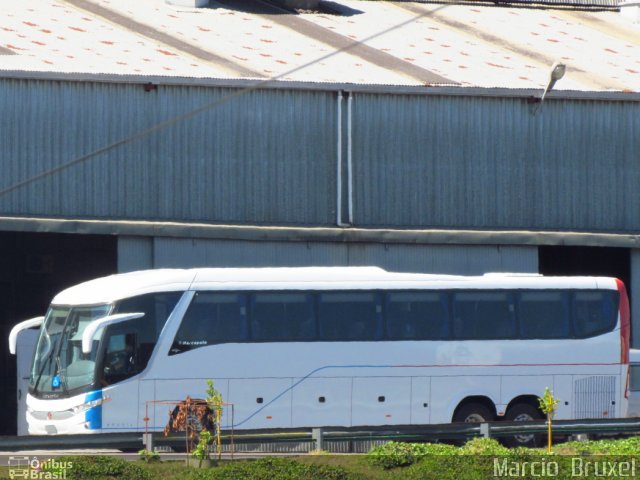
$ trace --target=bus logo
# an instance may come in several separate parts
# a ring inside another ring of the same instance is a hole
[[[9,476],[12,480],[16,478],[21,478],[39,480],[56,480],[61,479],[63,480],[67,478],[67,471],[73,467],[73,462],[62,461],[55,459],[48,459],[41,462],[36,456],[30,460],[28,456],[10,456],[8,460],[9,472]]]
[[[11,479],[18,478],[29,478],[29,471],[30,469],[29,462],[30,464],[29,457],[25,456],[10,456],[8,460],[9,475]]]

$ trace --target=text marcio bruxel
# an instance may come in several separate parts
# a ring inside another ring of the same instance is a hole
[[[544,458],[533,461],[519,461],[506,458],[494,458],[493,465],[493,476],[497,478],[547,477],[558,477],[565,478],[569,477],[632,478],[636,478],[636,459],[615,460],[599,459],[587,459],[579,457],[571,457],[570,463]]]

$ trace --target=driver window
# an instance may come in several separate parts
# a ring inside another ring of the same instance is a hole
[[[136,333],[114,333],[110,335],[104,355],[103,379],[108,384],[123,380],[137,374],[139,371],[137,363],[136,340]]]

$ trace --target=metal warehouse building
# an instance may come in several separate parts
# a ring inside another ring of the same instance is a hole
[[[640,167],[640,88],[600,88],[554,91],[540,103],[540,88],[470,87],[443,70],[433,74],[442,79],[428,86],[414,80],[405,85],[310,81],[294,78],[270,83],[259,79],[164,76],[146,72],[134,75],[37,71],[30,67],[0,72],[0,317],[4,339],[17,321],[42,314],[53,295],[66,286],[97,276],[146,268],[215,266],[377,265],[390,270],[440,273],[481,274],[493,271],[617,276],[627,282],[632,298],[634,344],[640,345]],[[15,408],[15,361],[8,356],[5,340],[0,348],[3,361],[1,406],[8,412]],[[10,433],[16,426],[10,415],[0,423],[1,432]]]

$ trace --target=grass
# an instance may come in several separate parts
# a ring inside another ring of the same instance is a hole
[[[459,448],[438,444],[406,444],[394,443],[375,449],[368,455],[334,455],[323,452],[313,452],[309,455],[251,460],[242,459],[221,461],[218,467],[206,470],[185,467],[184,461],[160,461],[147,463],[141,460],[131,463],[140,480],[339,480],[410,480],[415,479],[456,480],[460,479],[481,480],[492,466],[492,457],[505,458],[516,461],[528,458],[547,456],[546,449],[524,449],[506,450],[493,439],[475,439]],[[640,437],[613,440],[602,440],[586,442],[569,442],[555,446],[551,458],[561,461],[567,456],[578,456],[585,458],[601,455],[636,458],[640,466]],[[84,465],[84,471],[77,470],[69,472],[64,478],[71,480],[114,480],[119,477],[118,469],[123,467],[120,459],[106,460],[102,459],[88,460],[84,457],[68,457],[80,466]],[[0,467],[0,479],[10,479],[9,467]],[[389,455],[387,461],[382,461],[385,455]],[[399,462],[392,461],[395,454]],[[40,455],[39,459],[44,461],[44,456]],[[555,477],[562,480],[566,476]]]

